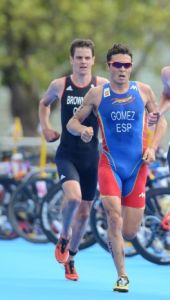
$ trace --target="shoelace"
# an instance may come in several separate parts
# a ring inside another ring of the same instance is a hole
[[[70,272],[73,273],[75,273],[74,265],[74,261],[69,261],[68,263],[70,268]]]
[[[63,254],[65,250],[68,243],[68,240],[62,239],[61,242],[61,251]]]
[[[129,281],[127,277],[120,277],[117,282],[118,285],[120,286],[124,286],[129,283]]]

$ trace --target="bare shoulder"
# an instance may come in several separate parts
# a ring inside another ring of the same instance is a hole
[[[97,76],[97,86],[100,85],[102,85],[110,81],[106,78],[104,77]]]
[[[145,105],[148,112],[152,112],[157,111],[158,107],[156,98],[155,94],[150,85],[146,84],[147,83],[137,82],[141,96],[142,96],[142,100],[143,100]]]
[[[46,91],[41,100],[42,103],[46,106],[50,105],[51,104],[57,99],[61,99],[62,94],[64,89],[65,83],[65,77],[60,77],[62,78],[55,79],[50,83]]]
[[[150,100],[151,100],[155,99],[155,95],[154,92],[149,84],[148,84],[141,82],[138,81],[137,83],[139,90],[140,93],[145,103],[146,101],[146,103]]]
[[[170,66],[166,66],[162,68],[161,71],[161,75],[165,75],[170,76]]]
[[[58,97],[60,98],[60,96],[62,93],[64,89],[66,77],[60,77],[62,78],[55,79],[52,81],[49,87],[53,88],[57,90]]]
[[[161,78],[163,85],[163,89],[164,97],[168,99],[169,101],[170,95],[170,66],[165,66],[167,67],[162,68],[161,73]]]
[[[150,85],[147,84],[139,81],[137,81],[137,84],[140,92],[145,93],[147,93],[151,91],[152,90]]]

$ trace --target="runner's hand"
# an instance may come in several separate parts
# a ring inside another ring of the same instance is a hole
[[[143,159],[146,163],[150,163],[155,161],[155,150],[153,148],[149,148],[149,146],[145,151],[143,155]]]
[[[81,133],[81,137],[82,141],[86,143],[90,142],[94,134],[93,128],[91,127],[84,127],[83,131]]]
[[[148,126],[152,126],[156,124],[158,123],[156,122],[158,122],[160,117],[160,113],[158,112],[151,112],[153,113],[149,113],[148,116]]]
[[[60,138],[60,134],[52,129],[48,128],[43,130],[43,134],[47,142],[53,142],[59,139]]]

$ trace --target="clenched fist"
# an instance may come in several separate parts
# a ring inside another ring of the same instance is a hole
[[[143,155],[143,159],[146,163],[150,163],[155,161],[155,150],[152,148],[148,147],[148,149],[147,147]]]
[[[158,122],[160,117],[160,113],[158,112],[151,112],[153,113],[149,113],[148,116],[148,126],[152,126],[156,124],[158,123],[156,122]]]
[[[43,134],[47,142],[53,142],[59,139],[60,138],[60,134],[52,129],[48,128],[43,130]]]
[[[82,141],[86,143],[90,142],[94,134],[93,128],[91,127],[84,127],[81,133],[81,139],[84,140]]]

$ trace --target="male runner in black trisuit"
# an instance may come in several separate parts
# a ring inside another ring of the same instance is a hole
[[[39,116],[44,136],[48,142],[58,139],[60,137],[59,133],[53,130],[49,124],[50,106],[58,97],[61,103],[61,116],[62,130],[60,144],[57,150],[56,157],[56,162],[65,198],[62,212],[63,216],[63,220],[61,236],[56,246],[55,253],[57,261],[64,264],[65,268],[65,278],[72,280],[78,280],[79,277],[74,266],[74,257],[78,250],[79,243],[84,233],[93,199],[95,194],[97,182],[98,152],[98,126],[96,118],[92,112],[83,125],[93,127],[94,133],[93,137],[90,143],[84,143],[79,137],[75,137],[66,130],[66,125],[69,120],[74,114],[83,101],[85,95],[91,87],[103,84],[109,80],[102,77],[96,77],[92,76],[92,68],[95,59],[94,54],[94,43],[90,40],[74,40],[71,45],[70,52],[70,62],[72,66],[72,75],[56,79],[52,81],[47,91],[40,102],[39,109]]]

